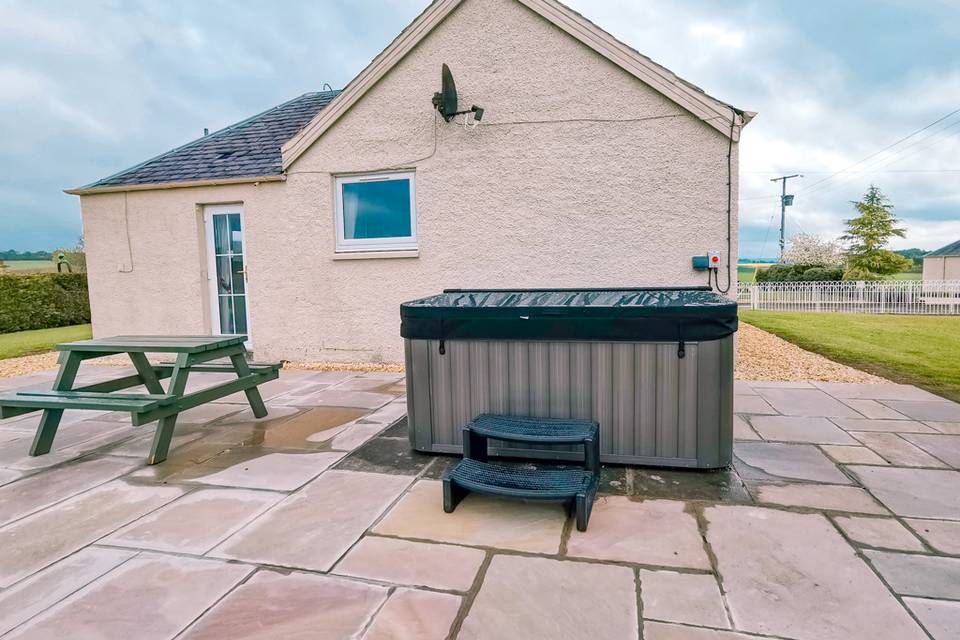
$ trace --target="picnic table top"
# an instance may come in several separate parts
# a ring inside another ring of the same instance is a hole
[[[63,351],[125,353],[148,352],[198,353],[243,343],[246,339],[246,335],[197,335],[193,336],[185,335],[174,336],[152,335],[142,335],[138,336],[117,336],[57,344],[56,350]]]

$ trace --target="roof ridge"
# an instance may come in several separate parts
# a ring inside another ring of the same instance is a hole
[[[206,135],[196,138],[176,147],[149,158],[137,164],[128,167],[78,188],[76,190],[92,189],[103,183],[107,183],[127,173],[133,172],[163,158],[190,148],[202,142],[207,141],[237,130],[250,123],[291,104],[310,96],[333,95],[339,94],[339,89],[329,91],[321,91],[307,92],[234,123]]]

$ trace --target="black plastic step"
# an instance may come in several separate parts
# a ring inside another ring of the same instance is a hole
[[[516,442],[533,443],[574,444],[596,439],[598,431],[597,423],[584,420],[481,414],[466,426],[480,436]]]
[[[526,499],[565,500],[589,491],[591,484],[595,482],[594,474],[583,469],[539,469],[476,461],[464,458],[446,477],[467,490],[488,494]]]

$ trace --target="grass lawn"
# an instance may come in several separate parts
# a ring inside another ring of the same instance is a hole
[[[7,269],[0,269],[0,274],[4,271],[13,272],[21,271],[40,272],[56,272],[56,264],[51,260],[7,260],[3,262]]]
[[[912,384],[960,402],[960,316],[876,315],[837,313],[814,313],[741,310],[738,314],[743,321],[779,336],[803,348],[823,355],[831,359],[884,377],[897,382]]]
[[[50,350],[58,343],[87,339],[91,338],[91,324],[79,325],[46,329],[0,334],[0,359],[6,359]]]

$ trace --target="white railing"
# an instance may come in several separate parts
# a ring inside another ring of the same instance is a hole
[[[825,282],[754,283],[738,283],[737,300],[739,304],[752,309],[765,310],[862,313],[873,314],[912,314],[953,315],[960,314],[960,280],[929,280],[931,281]]]

